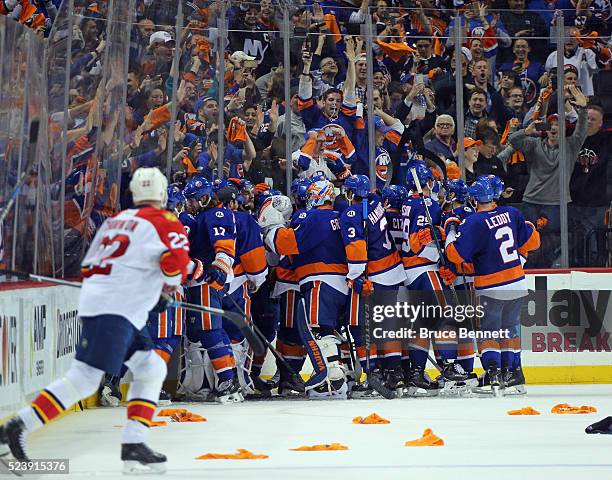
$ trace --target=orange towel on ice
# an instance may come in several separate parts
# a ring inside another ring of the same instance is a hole
[[[196,457],[197,460],[205,460],[222,459],[239,460],[262,459],[266,459],[270,457],[267,455],[259,454],[255,454],[247,450],[243,449],[237,449],[238,453],[234,454],[230,454],[210,453],[206,454]]]
[[[375,413],[373,413],[366,417],[356,417],[351,421],[355,424],[388,424],[392,422],[382,417]]]
[[[536,410],[529,406],[521,409],[515,410],[511,410],[506,413],[509,415],[540,415],[540,412]]]
[[[344,450],[348,450],[348,447],[337,443],[330,444],[323,444],[308,446],[303,446],[291,449],[289,450],[298,451],[325,451]]]
[[[556,414],[586,414],[598,412],[596,408],[591,406],[582,406],[578,407],[574,406],[570,406],[569,404],[564,403],[556,405],[551,409],[551,413]]]
[[[190,412],[184,413],[178,413],[171,416],[172,421],[177,422],[206,422],[207,420],[206,418],[197,414]]]
[[[405,442],[405,446],[413,447],[428,446],[444,446],[444,442],[441,438],[434,434],[430,428],[425,429],[421,438],[414,440]]]
[[[166,409],[163,409],[158,412],[158,416],[171,416],[175,414],[186,413],[188,412],[188,410],[183,408],[170,408]]]

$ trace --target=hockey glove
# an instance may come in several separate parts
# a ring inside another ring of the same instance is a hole
[[[417,238],[419,249],[432,242],[433,240],[431,233],[431,230],[428,228],[424,228],[420,230],[419,230],[417,234]]]
[[[202,279],[204,276],[204,267],[201,261],[195,258],[188,266],[187,284],[191,286],[202,281]]]
[[[362,275],[354,279],[347,281],[349,288],[353,289],[356,293],[361,294],[368,296],[372,294],[374,290],[372,282],[363,275]]]
[[[457,277],[457,275],[453,270],[453,268],[446,266],[440,266],[439,270],[439,274],[440,276],[443,280],[445,284],[445,285],[450,286]]]
[[[151,312],[160,313],[164,312],[167,309],[169,302],[173,300],[171,297],[163,293],[162,293],[157,303],[151,310]]]
[[[457,217],[450,217],[445,221],[444,226],[444,228],[446,232],[452,232],[454,231],[456,233],[461,222],[461,220]]]
[[[209,284],[210,286],[216,290],[223,290],[227,277],[226,272],[221,269],[213,264],[206,267],[203,279],[204,282]]]

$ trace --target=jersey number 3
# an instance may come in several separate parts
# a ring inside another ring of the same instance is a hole
[[[501,256],[504,263],[509,263],[515,261],[519,259],[517,251],[515,247],[515,242],[513,233],[512,229],[508,226],[504,226],[496,230],[495,235],[496,240],[503,240],[499,247],[499,251]]]

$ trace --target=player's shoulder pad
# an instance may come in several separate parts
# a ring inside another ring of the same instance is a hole
[[[343,211],[340,215],[340,219],[344,221],[349,221],[355,219],[359,219],[361,216],[361,211],[362,205],[352,204],[345,209]]]

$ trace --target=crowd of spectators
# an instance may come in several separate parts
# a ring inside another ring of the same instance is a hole
[[[178,0],[133,0],[125,103],[114,105],[125,116],[121,161],[123,181],[86,209],[86,194],[103,190],[91,176],[97,130],[113,115],[96,115],[97,104],[122,83],[111,74],[103,75],[111,0],[73,0],[74,16],[69,87],[69,110],[60,116],[67,125],[65,231],[87,237],[114,208],[128,206],[127,179],[137,166],[158,166],[178,184],[197,174],[209,177],[244,177],[259,189],[270,187],[286,192],[286,169],[291,167],[293,177],[325,173],[339,186],[348,173],[368,173],[368,121],[376,122],[376,171],[379,182],[402,183],[406,164],[413,158],[424,158],[438,174],[456,178],[463,163],[467,182],[490,172],[503,178],[506,186],[502,201],[519,207],[540,228],[545,248],[527,266],[549,267],[557,264],[559,255],[560,202],[568,201],[573,265],[604,266],[608,263],[605,215],[612,199],[611,175],[612,78],[611,61],[612,6],[605,0],[492,0],[483,2],[456,0],[302,0],[279,5],[272,0],[227,2],[196,0],[182,2],[179,16]],[[60,9],[59,0],[0,0],[0,10],[55,42],[62,33],[51,26]],[[557,91],[555,23],[563,16],[564,91]],[[558,94],[565,95],[566,158],[559,159]],[[283,62],[283,8],[290,9],[290,65]],[[367,114],[368,61],[372,61],[374,112]],[[568,198],[560,198],[559,177],[561,159],[566,163]],[[455,59],[455,28],[461,28],[461,67]],[[365,36],[368,15],[373,27],[372,51],[367,51]],[[463,117],[466,140],[457,138],[458,115]],[[285,104],[285,68],[291,80],[289,104]],[[218,171],[219,138],[223,138],[223,172]],[[285,131],[285,109],[291,108],[291,132]],[[462,105],[455,92],[459,74],[462,82]],[[465,160],[460,163],[458,141],[465,146]],[[220,78],[223,82],[224,104],[219,106]],[[286,134],[290,135],[291,152],[285,152]],[[225,33],[225,49],[220,51],[220,33]],[[120,202],[108,202],[110,194],[117,195]],[[183,19],[177,39],[177,17]],[[224,110],[223,124],[219,124],[219,109]],[[226,24],[220,24],[224,7]]]

